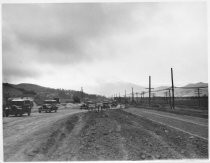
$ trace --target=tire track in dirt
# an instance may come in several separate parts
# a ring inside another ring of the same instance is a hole
[[[125,143],[126,141],[124,137],[122,137],[122,134],[119,141],[119,149],[122,150],[123,156],[122,160],[128,160],[128,152],[125,146]],[[117,127],[116,131],[118,132],[121,132],[121,126],[118,122]]]
[[[82,114],[78,116],[80,117],[79,118],[71,132],[68,135],[56,151],[56,152],[52,154],[51,159],[54,160],[59,161],[63,161],[63,158],[67,159],[65,160],[69,160],[76,161],[77,159],[77,155],[80,145],[79,147],[80,142],[78,138],[79,135],[81,131],[85,124],[84,117],[84,115]]]
[[[42,151],[40,152],[45,154],[43,156],[41,159],[39,156],[40,161],[44,159],[45,160],[50,161],[48,160],[59,161],[64,161],[64,157],[66,161],[67,160],[76,160],[75,157],[76,156],[79,149],[79,145],[80,143],[78,137],[78,136],[82,129],[84,125],[84,123],[83,119],[84,115],[82,114],[78,114],[74,116],[76,117],[69,117],[69,120],[63,125],[59,131],[60,134],[54,137],[55,139],[55,143],[52,145],[54,146],[53,150],[52,150],[46,153],[43,153],[46,151]],[[33,160],[37,160],[36,156],[35,158],[34,156]],[[72,121],[72,118],[74,118],[76,119]],[[49,145],[45,145],[43,146],[47,146]],[[53,147],[48,147],[51,148]]]

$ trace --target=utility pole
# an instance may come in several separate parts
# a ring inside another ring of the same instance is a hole
[[[198,100],[199,108],[200,106],[200,97],[201,91],[200,93],[200,88],[198,87],[196,92],[194,93],[197,93]]]
[[[170,89],[168,89],[169,93],[168,91],[169,95],[168,98],[169,96],[169,102],[170,108],[172,108],[171,101],[171,94]]]
[[[175,109],[175,105],[174,96],[174,87],[173,74],[173,69],[171,67],[171,75],[172,89],[172,108]]]
[[[168,94],[167,96],[168,92],[164,92],[165,94],[165,99],[168,104],[168,102],[167,98]]]
[[[136,91],[136,102],[138,102],[138,93]]]
[[[132,104],[134,101],[134,97],[133,86],[132,89]]]
[[[155,89],[153,88],[151,88],[151,76],[149,76],[149,88],[145,88],[148,89],[149,89],[149,107],[151,103],[151,89]]]
[[[142,95],[143,99],[144,97],[145,92],[143,90]]]
[[[126,104],[127,99],[126,101],[126,89],[125,92],[125,96],[124,101]]]
[[[83,87],[81,87],[81,101],[83,101]]]
[[[144,102],[144,96],[145,92],[144,91],[141,93],[142,103]]]

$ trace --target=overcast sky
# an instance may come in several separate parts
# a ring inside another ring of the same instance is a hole
[[[205,2],[172,2],[168,3],[164,2],[156,2],[144,3],[140,2],[138,3],[111,3],[55,4],[4,4],[2,8],[2,30],[3,82],[18,83],[32,83],[55,88],[61,88],[79,90],[81,86],[90,93],[96,93],[98,91],[90,88],[98,87],[104,83],[117,82],[126,82],[133,83],[144,86],[148,85],[148,76],[151,75],[153,85],[170,85],[170,68],[174,67],[174,80],[176,85],[182,85],[197,82],[208,82],[207,71],[208,67],[207,54],[207,11]]]

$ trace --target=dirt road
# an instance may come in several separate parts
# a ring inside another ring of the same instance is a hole
[[[57,113],[35,114],[31,117],[18,117],[4,118],[4,157],[5,161],[73,161],[83,160],[87,161],[92,160],[135,160],[168,159],[199,158],[208,158],[208,141],[196,137],[192,137],[188,134],[174,129],[151,121],[142,117],[137,116],[118,109],[104,111],[99,113],[95,112],[91,112],[77,113],[81,110],[64,110]]]
[[[41,113],[33,112],[30,116],[24,115],[21,117],[16,117],[12,116],[3,118],[3,134],[4,154],[5,160],[11,161],[19,160],[23,160],[25,159],[23,153],[27,150],[37,145],[37,143],[42,142],[42,137],[47,140],[46,136],[50,133],[53,128],[57,128],[57,127],[56,123],[60,120],[64,119],[69,116],[79,112],[85,112],[78,109],[75,109],[67,108],[63,110],[58,110],[58,112],[56,113]]]
[[[157,122],[174,128],[179,130],[190,134],[197,137],[204,138],[202,139],[208,140],[208,119],[201,118],[183,115],[176,114],[159,111],[158,111],[132,107],[124,110],[128,112],[140,116],[142,116],[155,122]]]

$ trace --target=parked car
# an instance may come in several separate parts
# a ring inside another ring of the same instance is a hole
[[[88,109],[88,105],[84,103],[82,103],[80,107],[80,109],[84,109],[87,110]]]
[[[87,104],[88,110],[92,110],[96,109],[96,104],[94,102],[90,101],[88,101]]]
[[[116,108],[119,109],[125,109],[125,107],[126,109],[125,104],[118,104]]]
[[[108,102],[103,102],[103,107],[102,105],[103,109],[110,109],[111,108],[111,104]]]
[[[4,113],[7,118],[9,115],[13,115],[17,116],[17,115],[21,116],[26,113],[27,113],[29,117],[31,113],[32,103],[30,100],[20,99],[13,99],[15,100],[11,100],[9,105],[6,108],[5,106],[4,112],[6,113]]]
[[[43,105],[41,105],[43,106],[39,108],[39,113],[41,113],[42,111],[49,112],[53,112],[51,111],[57,112],[58,106],[57,105],[57,101],[55,100],[45,100]]]
[[[115,101],[111,103],[111,107],[117,107],[117,101],[116,103]]]

